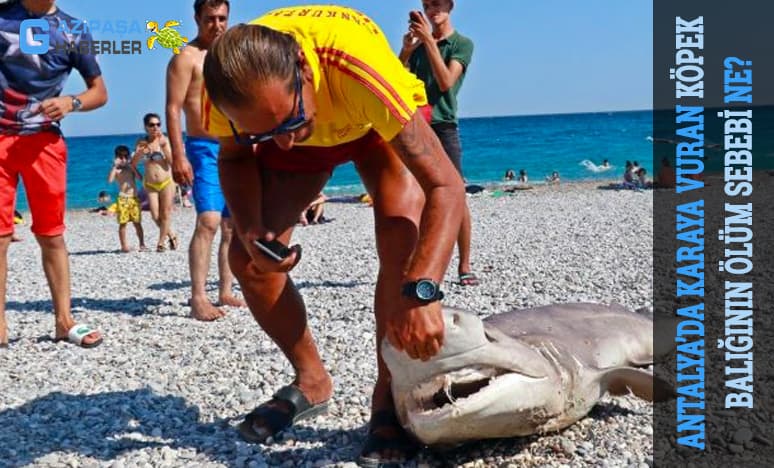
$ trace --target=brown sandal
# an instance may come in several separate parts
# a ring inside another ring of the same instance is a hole
[[[178,244],[178,239],[176,235],[174,236],[170,235],[168,236],[169,248],[172,250],[177,250]]]
[[[157,247],[157,252],[165,252],[166,250],[166,246],[162,244],[158,244]]]

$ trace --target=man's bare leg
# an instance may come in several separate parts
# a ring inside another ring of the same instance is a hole
[[[311,332],[307,325],[307,318],[304,302],[287,273],[262,273],[252,267],[249,255],[238,238],[230,244],[229,259],[231,270],[239,282],[248,305],[256,321],[280,348],[291,363],[296,373],[293,383],[298,387],[310,403],[318,404],[328,400],[332,394],[332,381],[320,358]],[[275,232],[280,241],[289,245],[293,227],[298,219],[298,213],[314,199],[329,177],[329,173],[297,174],[281,172],[263,171],[263,222],[265,227]],[[268,430],[258,421],[253,422],[253,430],[260,436],[268,435]],[[272,403],[279,411],[290,412],[290,406],[285,402]]]
[[[458,274],[471,273],[470,257],[471,253],[471,217],[469,208],[466,201],[464,209],[463,217],[457,243],[458,247],[459,259]]]
[[[0,347],[4,347],[8,345],[8,335],[7,324],[5,314],[6,291],[7,277],[7,255],[8,247],[12,240],[12,234],[7,234],[9,235],[0,236]]]
[[[400,290],[403,279],[403,273],[415,248],[418,237],[418,227],[424,202],[424,196],[420,186],[393,151],[385,143],[382,154],[374,154],[358,163],[357,169],[373,201],[377,250],[381,262],[376,287],[374,309],[377,327],[376,334],[376,345],[378,368],[377,380],[373,391],[371,407],[372,415],[385,411],[395,411],[390,387],[391,377],[381,355],[381,342],[384,338],[386,320],[393,312],[393,306],[396,302],[395,293]],[[407,438],[406,433],[398,426],[384,425],[373,430],[376,435],[389,439]],[[401,461],[407,455],[398,449],[388,449],[378,453],[365,454],[378,459]]]
[[[219,303],[222,305],[238,307],[246,307],[246,302],[235,296],[232,291],[233,281],[233,275],[228,263],[228,255],[230,243],[233,239],[233,226],[230,218],[222,218],[220,226],[221,228],[221,238],[218,251],[219,289]]]
[[[69,260],[63,235],[51,236],[36,235],[36,239],[40,245],[44,270],[51,293],[55,316],[55,338],[67,338],[69,330],[76,324],[71,312],[71,297]],[[84,337],[83,344],[92,344],[101,338],[101,334],[96,331]]]
[[[192,295],[190,301],[192,318],[203,321],[212,321],[223,317],[226,313],[213,305],[208,298],[206,292],[206,280],[209,272],[212,243],[221,220],[220,212],[213,211],[206,211],[197,215],[196,226],[189,247],[189,264],[192,286]]]

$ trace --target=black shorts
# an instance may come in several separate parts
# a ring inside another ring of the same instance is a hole
[[[449,158],[461,176],[463,176],[462,167],[462,153],[457,124],[451,123],[443,122],[430,125],[436,134]]]

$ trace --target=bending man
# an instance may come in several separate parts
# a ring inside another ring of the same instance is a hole
[[[352,160],[373,201],[379,268],[375,296],[377,346],[385,336],[413,358],[428,359],[441,348],[443,332],[439,284],[448,265],[460,224],[464,201],[464,185],[433,132],[417,110],[426,104],[424,85],[403,67],[375,22],[353,9],[335,6],[308,6],[278,9],[246,25],[234,26],[213,44],[204,63],[205,85],[213,106],[204,108],[208,131],[220,137],[219,167],[222,186],[240,242],[232,242],[228,259],[256,321],[278,345],[297,371],[293,384],[279,390],[273,399],[255,409],[240,426],[242,436],[258,443],[291,425],[296,420],[323,412],[332,393],[332,380],[322,363],[307,322],[304,302],[287,274],[301,258],[298,246],[280,263],[263,254],[253,243],[276,239],[288,245],[300,212],[320,193],[335,166]],[[388,369],[378,355],[378,376],[373,395],[369,435],[360,462],[403,461],[413,455],[416,448],[395,419]]]

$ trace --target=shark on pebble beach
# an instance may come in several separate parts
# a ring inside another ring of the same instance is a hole
[[[575,304],[557,304],[496,314],[482,320],[474,314],[451,308],[444,308],[445,338],[440,352],[428,361],[413,360],[406,353],[397,351],[386,339],[382,344],[383,356],[392,374],[392,391],[398,417],[405,429],[425,445],[451,445],[474,440],[526,436],[560,430],[583,418],[605,394],[624,395],[631,393],[647,401],[662,401],[674,396],[672,387],[646,370],[654,362],[653,321],[648,317],[617,305],[579,303]]]

